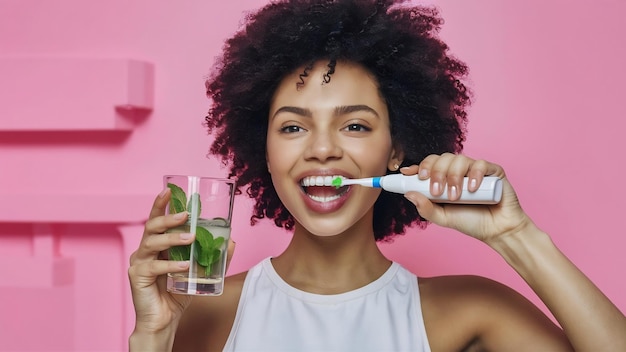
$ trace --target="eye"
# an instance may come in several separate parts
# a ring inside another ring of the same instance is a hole
[[[365,126],[361,124],[356,123],[352,123],[345,127],[345,130],[349,132],[366,132],[371,131],[371,128]]]
[[[298,126],[294,125],[289,125],[280,128],[280,132],[283,133],[287,134],[292,133],[296,133],[304,131],[304,129]]]

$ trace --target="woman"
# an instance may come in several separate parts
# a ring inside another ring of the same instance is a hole
[[[393,1],[294,1],[274,2],[248,18],[247,26],[229,40],[215,74],[207,81],[207,92],[213,102],[206,125],[217,136],[210,150],[230,166],[231,174],[256,202],[252,219],[271,218],[277,225],[294,231],[291,243],[281,255],[263,261],[246,272],[227,278],[223,296],[206,298],[172,295],[164,290],[165,273],[186,270],[189,263],[159,260],[159,253],[172,246],[192,243],[193,237],[162,232],[186,221],[186,214],[162,215],[170,195],[167,189],[156,198],[141,244],[132,257],[129,273],[137,317],[136,327],[130,339],[131,350],[156,349],[270,351],[390,351],[513,350],[517,351],[626,350],[626,318],[553,244],[548,235],[535,226],[519,204],[513,188],[499,165],[461,155],[469,94],[461,81],[467,72],[464,64],[448,55],[446,45],[435,36],[442,21],[433,9],[403,7]],[[402,233],[410,225],[426,226],[429,221],[475,237],[494,249],[526,280],[558,320],[562,330],[523,297],[505,286],[483,278],[470,276],[419,278],[383,256],[375,243]],[[431,194],[447,193],[452,202],[462,194],[462,177],[469,177],[469,192],[476,190],[485,175],[502,177],[504,185],[503,200],[494,206],[440,205],[415,192],[400,195],[357,186],[343,188],[308,186],[313,176],[369,177],[398,172],[430,180]]]

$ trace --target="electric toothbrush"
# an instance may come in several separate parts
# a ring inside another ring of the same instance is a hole
[[[441,203],[470,204],[496,204],[500,202],[502,195],[502,181],[499,177],[493,176],[488,176],[484,177],[479,188],[474,192],[468,191],[468,184],[469,178],[465,177],[463,181],[463,187],[460,198],[454,201],[450,201],[447,196],[447,186],[441,195],[436,197],[430,193],[430,180],[420,180],[417,175],[390,174],[385,176],[356,179],[350,179],[342,177],[338,177],[334,178],[329,186],[334,186],[338,188],[347,185],[358,185],[375,188],[381,188],[386,191],[397,193],[404,194],[410,191],[416,191],[425,195],[434,202]]]

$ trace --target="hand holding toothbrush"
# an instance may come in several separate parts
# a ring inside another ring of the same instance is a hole
[[[438,204],[430,200],[424,195],[417,192],[409,192],[405,194],[406,198],[415,204],[421,216],[430,221],[441,226],[452,228],[485,242],[493,241],[497,238],[534,226],[531,220],[522,209],[513,188],[506,178],[503,167],[483,160],[475,160],[463,155],[446,153],[441,155],[431,155],[425,158],[420,164],[402,168],[401,172],[405,175],[418,175],[420,180],[429,180],[430,192],[435,197],[447,194],[450,204]],[[502,197],[499,203],[491,205],[466,205],[453,203],[462,196],[463,192],[474,192],[479,189],[486,176],[495,176],[502,180]],[[463,190],[464,178],[467,185],[468,190]]]

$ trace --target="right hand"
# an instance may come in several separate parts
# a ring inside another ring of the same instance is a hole
[[[186,272],[189,267],[189,261],[172,261],[159,258],[160,253],[167,251],[171,246],[186,245],[190,244],[195,240],[190,234],[178,233],[163,233],[168,229],[184,224],[187,218],[187,212],[165,215],[165,210],[171,196],[171,191],[167,187],[155,200],[148,219],[145,225],[144,232],[139,247],[130,257],[130,266],[128,271],[131,287],[132,297],[136,314],[136,320],[135,331],[140,331],[155,334],[176,326],[185,309],[190,305],[193,296],[188,295],[172,294],[166,290],[166,273]],[[229,243],[228,253],[230,260],[234,247],[232,239]]]

